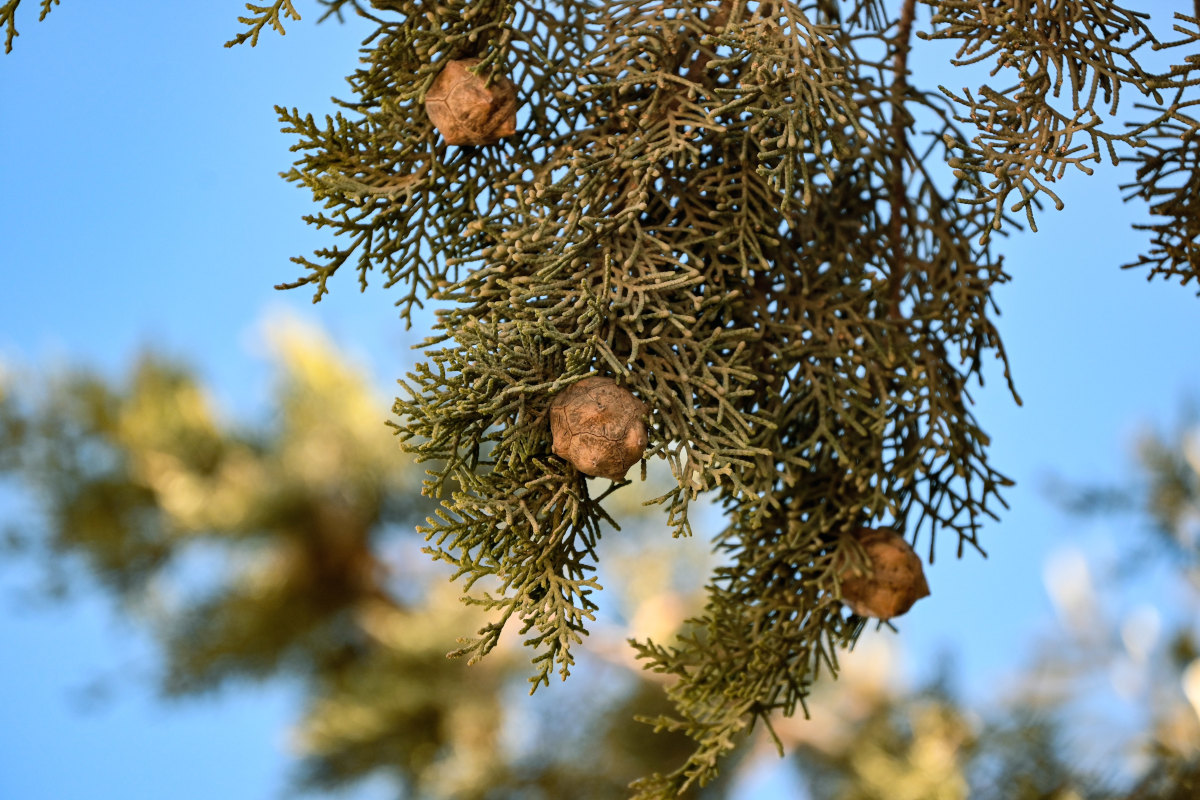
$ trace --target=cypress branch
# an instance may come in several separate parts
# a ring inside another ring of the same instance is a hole
[[[246,8],[250,15],[237,18],[247,29],[225,43],[225,47],[229,48],[249,41],[252,47],[257,45],[259,35],[265,27],[269,26],[281,35],[286,33],[283,22],[284,19],[298,20],[302,19],[290,0],[275,0],[270,6],[261,6],[246,2]]]

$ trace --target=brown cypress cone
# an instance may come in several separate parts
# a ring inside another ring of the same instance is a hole
[[[561,392],[552,402],[550,413],[553,452],[571,463],[580,471],[587,475],[607,478],[614,481],[622,480],[630,467],[640,459],[648,443],[646,428],[642,418],[645,413],[644,404],[610,378],[593,376],[579,381]]]
[[[926,581],[921,560],[903,537],[891,528],[861,528],[851,534],[864,550],[871,568],[871,574],[866,574],[854,566],[846,566],[839,576],[842,600],[857,615],[882,619],[889,619],[906,613],[916,601],[931,594]]]
[[[426,93],[425,106],[429,117],[449,145],[479,145],[492,144],[516,132],[517,87],[510,79],[497,75],[488,87],[485,77],[474,74],[468,70],[481,61],[476,58],[449,61]]]

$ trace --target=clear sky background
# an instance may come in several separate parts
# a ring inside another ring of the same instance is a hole
[[[275,103],[323,114],[355,65],[363,23],[315,25],[316,4],[297,2],[305,17],[283,38],[266,31],[257,49],[220,47],[236,30],[240,3],[125,2],[106,4],[67,0],[39,25],[34,0],[28,0],[14,52],[0,59],[0,361],[32,367],[85,363],[117,375],[146,347],[162,348],[193,363],[232,416],[262,413],[269,383],[257,332],[268,314],[284,311],[316,322],[370,369],[384,391],[417,358],[409,347],[425,330],[404,331],[388,294],[374,288],[361,296],[349,273],[333,283],[333,294],[314,308],[308,291],[275,292],[272,285],[298,276],[288,257],[328,243],[299,218],[313,209],[309,194],[277,178],[293,159],[272,110]],[[1141,425],[1172,426],[1186,397],[1200,398],[1200,377],[1195,364],[1200,325],[1195,288],[1145,281],[1142,272],[1118,270],[1145,246],[1129,223],[1147,218],[1143,206],[1122,204],[1116,185],[1132,173],[1124,166],[1061,183],[1068,210],[1041,214],[1041,233],[1017,236],[1000,246],[1014,280],[999,291],[1000,325],[1025,405],[1017,408],[996,369],[985,387],[973,390],[977,416],[993,438],[991,461],[1019,483],[1008,495],[1012,508],[982,536],[991,558],[955,560],[953,542],[945,541],[929,574],[934,597],[919,604],[899,625],[912,676],[929,673],[941,652],[953,651],[969,697],[985,700],[1028,655],[1031,635],[1049,629],[1052,610],[1040,578],[1046,555],[1072,541],[1101,550],[1118,530],[1089,528],[1056,512],[1043,487],[1051,474],[1101,482],[1126,476],[1130,441]],[[276,800],[284,791],[287,769],[286,726],[297,714],[295,687],[250,685],[196,701],[164,705],[150,690],[153,653],[99,596],[84,594],[66,605],[31,604],[24,590],[35,578],[28,565],[0,563],[0,800],[92,800]],[[916,42],[917,71],[954,85],[946,66],[919,61],[924,45]],[[99,679],[115,691],[105,702],[89,702],[86,689]]]

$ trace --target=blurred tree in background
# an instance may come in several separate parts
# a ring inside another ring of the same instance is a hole
[[[13,524],[9,538],[40,558],[53,582],[68,587],[94,580],[158,640],[162,654],[162,689],[170,696],[186,696],[214,689],[231,680],[299,678],[307,688],[308,705],[294,735],[304,757],[297,777],[306,786],[331,789],[377,773],[389,774],[412,796],[433,798],[612,797],[659,759],[685,756],[684,738],[658,736],[633,719],[634,709],[666,709],[660,692],[634,667],[618,631],[602,642],[622,680],[571,711],[571,732],[559,730],[561,719],[527,719],[524,733],[515,737],[511,700],[526,682],[510,640],[496,657],[476,666],[445,659],[454,631],[479,619],[424,556],[414,525],[432,510],[419,493],[420,475],[398,452],[375,410],[381,401],[358,371],[319,335],[292,324],[272,324],[278,375],[270,417],[252,428],[223,419],[192,371],[157,355],[143,357],[126,381],[110,381],[80,369],[52,376],[10,376],[0,387],[0,473],[35,498],[40,514]],[[676,609],[665,625],[677,624],[683,602],[671,594],[672,573],[687,570],[687,558],[634,563],[647,552],[621,554],[619,547],[612,556],[632,572],[613,587],[653,574],[654,597],[627,591],[628,613],[661,628],[656,609]]]
[[[378,400],[364,376],[316,333],[292,323],[272,324],[277,376],[270,415],[251,426],[224,419],[191,369],[158,356],[145,356],[124,381],[108,380],[79,369],[43,377],[10,371],[0,385],[0,476],[35,499],[38,513],[15,521],[11,537],[69,587],[95,582],[160,643],[163,691],[172,696],[195,695],[240,679],[301,680],[307,701],[294,730],[300,785],[329,790],[382,774],[395,782],[398,796],[418,798],[610,798],[622,795],[630,779],[690,752],[685,736],[656,734],[632,716],[666,707],[658,675],[641,670],[623,644],[627,635],[671,635],[704,600],[692,573],[703,573],[712,555],[637,533],[637,501],[619,509],[636,530],[610,533],[604,548],[614,574],[603,582],[612,599],[573,687],[570,718],[524,699],[525,671],[516,637],[504,637],[495,656],[472,666],[445,658],[447,632],[478,622],[478,615],[423,556],[414,525],[430,508],[415,488],[419,480],[366,412]],[[1101,598],[1086,559],[1076,553],[1050,564],[1046,581],[1063,623],[1023,672],[985,708],[968,707],[953,691],[953,673],[915,691],[901,685],[895,639],[868,635],[845,660],[841,679],[819,683],[809,701],[814,721],[776,716],[772,726],[798,776],[818,800],[1008,800],[1174,799],[1194,798],[1200,769],[1200,551],[1200,438],[1194,430],[1169,439],[1147,436],[1130,488],[1077,490],[1068,498],[1073,510],[1137,511],[1122,553],[1120,574],[1101,577],[1106,591],[1166,557],[1188,603],[1149,619],[1144,608],[1123,619]],[[694,797],[724,798],[740,776],[775,760],[769,736],[761,731],[743,757]],[[1106,726],[1120,732],[1114,741],[1097,740],[1090,723],[1113,683],[1146,714]],[[1097,763],[1124,763],[1120,770],[1095,769]]]

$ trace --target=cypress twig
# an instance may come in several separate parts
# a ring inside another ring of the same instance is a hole
[[[892,262],[889,274],[889,316],[894,319],[903,318],[900,308],[906,254],[903,241],[907,200],[905,185],[905,162],[909,149],[907,138],[908,116],[905,103],[909,88],[907,79],[908,71],[907,63],[912,29],[915,18],[916,0],[903,0],[894,40],[891,122],[893,145],[891,156],[891,210],[890,229]]]

